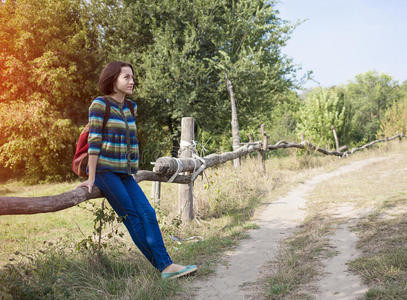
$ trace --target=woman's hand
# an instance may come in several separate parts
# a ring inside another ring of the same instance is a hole
[[[88,189],[88,192],[91,193],[94,185],[94,180],[89,179],[87,180],[83,182],[82,182],[76,186],[76,188],[85,187],[89,188]]]
[[[88,164],[88,170],[89,170],[88,174],[89,176],[87,180],[79,184],[76,188],[83,187],[87,187],[89,192],[90,193],[91,193],[94,185],[96,171],[96,167],[98,158],[98,155],[89,155]]]

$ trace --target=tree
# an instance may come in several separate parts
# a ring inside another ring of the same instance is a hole
[[[335,143],[332,132],[331,126],[334,126],[337,131],[339,141],[343,130],[345,115],[345,106],[336,93],[327,89],[320,88],[316,88],[307,95],[304,102],[304,105],[299,114],[299,120],[297,126],[297,130],[298,134],[304,134],[305,138],[318,145],[325,148],[335,148]]]
[[[6,179],[13,175],[21,175],[32,181],[66,178],[69,174],[70,165],[78,132],[76,124],[86,123],[87,118],[87,110],[91,96],[95,94],[95,85],[100,55],[97,40],[98,33],[96,24],[92,25],[90,16],[87,12],[87,2],[80,0],[49,1],[45,0],[22,0],[18,1],[7,1],[0,6],[0,157],[2,173],[7,175]]]
[[[41,0],[20,0],[1,3],[0,18],[0,152],[1,170],[12,170],[14,175],[36,176],[37,181],[52,178],[67,178],[78,126],[86,122],[89,102],[97,93],[95,85],[100,68],[108,60],[118,59],[131,62],[135,68],[139,135],[142,152],[141,167],[149,167],[149,161],[160,156],[170,148],[175,156],[178,147],[180,118],[186,116],[194,117],[201,133],[209,133],[211,137],[230,133],[230,108],[223,70],[226,70],[235,90],[239,121],[243,129],[254,123],[258,124],[269,118],[275,105],[294,84],[295,67],[280,52],[294,27],[282,20],[274,8],[275,1],[229,0],[178,0],[63,0],[59,1]]]
[[[143,142],[146,146],[154,144],[154,140],[164,140],[165,134],[154,136],[146,134],[152,127],[165,129],[172,139],[173,155],[176,151],[178,146],[180,118],[184,116],[193,116],[199,127],[213,135],[221,135],[230,131],[230,107],[223,69],[226,70],[235,90],[239,114],[239,123],[245,126],[254,120],[258,123],[269,116],[275,101],[294,85],[293,76],[295,69],[290,60],[286,59],[280,52],[294,27],[280,19],[272,1],[260,1],[242,0],[236,1],[224,0],[218,1],[156,0],[150,1],[123,1],[124,18],[119,12],[111,15],[118,18],[113,30],[109,26],[103,31],[111,33],[109,37],[110,43],[116,45],[108,51],[133,63],[137,70],[137,85],[136,92],[143,115],[140,116],[141,132],[146,138]],[[134,39],[141,42],[139,47],[129,47]],[[133,29],[127,38],[124,34],[126,28]]]
[[[304,103],[304,99],[297,95],[295,91],[292,91],[282,96],[274,106],[271,113],[271,117],[264,121],[265,127],[270,131],[270,140],[278,141],[279,140],[286,140],[288,141],[293,140],[297,137],[296,133],[296,129],[299,118],[299,115]],[[252,132],[257,135],[259,128],[257,127],[250,127]]]
[[[369,141],[375,139],[376,135],[380,128],[380,123],[384,116],[386,109],[403,97],[398,84],[398,82],[394,81],[391,76],[384,74],[379,74],[374,71],[370,71],[356,76],[355,81],[351,82],[346,86],[345,93],[346,101],[350,101],[352,108],[352,121],[351,138],[355,143],[366,140]]]
[[[225,79],[227,87],[228,92],[230,96],[231,108],[231,122],[232,136],[233,144],[232,142],[233,151],[236,151],[240,146],[239,126],[238,121],[237,113],[235,96],[234,95],[233,86],[229,78],[228,77],[227,72],[228,71],[224,70]],[[238,159],[234,159],[233,163],[235,168],[239,168],[241,164],[241,162],[240,158],[236,158]]]
[[[405,96],[397,102],[393,103],[393,105],[385,112],[384,116],[381,121],[380,128],[376,137],[381,139],[382,135],[389,137],[402,133],[407,134],[407,96]]]

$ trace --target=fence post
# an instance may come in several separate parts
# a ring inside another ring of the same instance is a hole
[[[261,155],[261,159],[263,168],[263,172],[266,173],[265,157],[268,143],[268,138],[265,131],[264,126],[264,124],[261,124],[260,130],[263,138],[262,150],[260,151]]]
[[[187,184],[179,184],[178,201],[178,209],[183,223],[188,222],[194,219],[193,198],[193,182]],[[183,117],[181,123],[181,139],[180,146],[179,157],[184,158],[188,158],[192,157],[192,150],[187,146],[192,145],[192,141],[194,140],[194,119],[191,117]],[[184,174],[189,174],[189,172],[185,172]]]
[[[161,186],[161,182],[157,181],[153,181],[152,184],[152,189],[151,196],[153,199],[154,203],[157,203],[155,204],[160,205]],[[153,170],[154,172],[154,169]]]
[[[249,139],[249,143],[253,143],[254,141],[254,140],[251,134],[249,132],[247,135]]]
[[[253,137],[249,132],[247,135],[249,139],[249,143],[254,143],[254,141]],[[257,152],[254,152],[255,154],[256,159],[258,157],[258,153]]]

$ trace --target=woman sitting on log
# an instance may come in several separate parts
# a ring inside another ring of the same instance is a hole
[[[136,136],[136,126],[134,112],[136,108],[136,104],[125,97],[132,94],[134,85],[133,70],[131,64],[115,61],[107,64],[99,76],[99,91],[105,96],[94,99],[89,109],[89,142],[88,179],[77,187],[87,187],[90,193],[94,184],[100,189],[118,215],[123,217],[123,221],[129,232],[134,242],[147,259],[161,272],[161,277],[166,279],[180,277],[196,271],[198,266],[192,265],[185,266],[174,264],[166,250],[158,224],[155,211],[151,206],[145,195],[132,175],[136,173],[138,168],[138,142]],[[110,101],[110,111],[103,131],[103,125],[106,105],[106,101]]]

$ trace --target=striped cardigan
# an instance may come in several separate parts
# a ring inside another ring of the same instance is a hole
[[[101,97],[97,97],[92,103],[89,109],[89,133],[88,142],[89,146],[88,155],[99,155],[96,172],[102,172],[106,171],[131,174],[136,174],[138,167],[138,160],[139,154],[138,143],[136,135],[136,125],[135,120],[127,104],[128,99],[121,105],[109,97],[110,101],[110,114],[104,131],[102,134],[103,121],[105,113],[106,104],[105,99]],[[134,111],[136,113],[137,106],[133,101]]]

